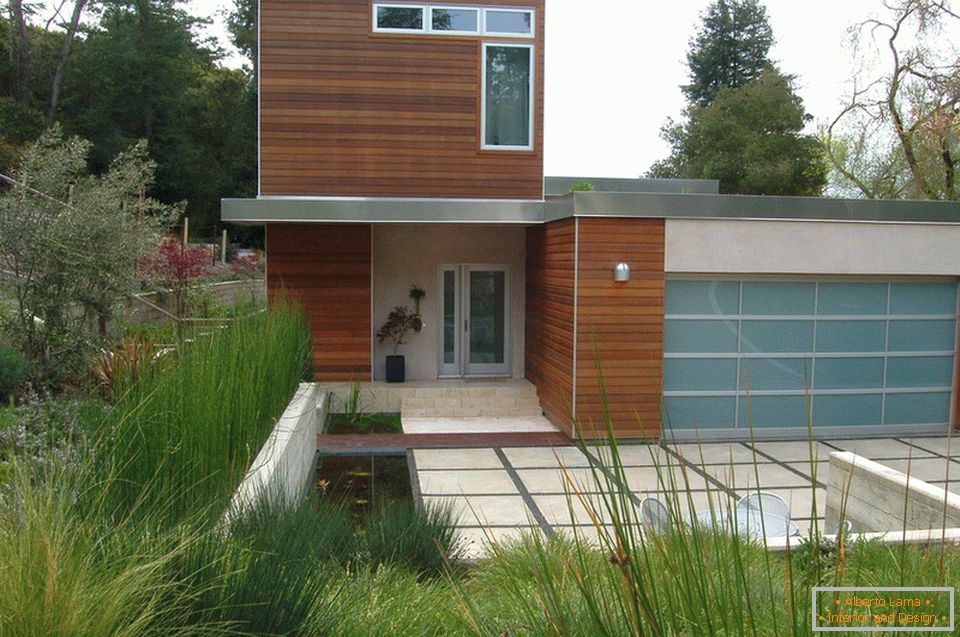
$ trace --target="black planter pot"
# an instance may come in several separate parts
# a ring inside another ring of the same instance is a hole
[[[405,359],[403,355],[388,355],[386,358],[386,382],[392,382],[401,383],[405,381]]]

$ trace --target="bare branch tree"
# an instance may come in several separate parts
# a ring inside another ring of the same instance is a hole
[[[866,20],[860,24],[855,36],[858,50],[872,42],[876,44],[876,53],[886,70],[859,89],[856,77],[849,99],[836,117],[822,132],[835,181],[853,188],[868,198],[912,197],[957,200],[957,154],[960,150],[960,89],[960,57],[942,33],[947,27],[960,28],[960,18],[944,0],[901,0],[883,3],[889,16]]]

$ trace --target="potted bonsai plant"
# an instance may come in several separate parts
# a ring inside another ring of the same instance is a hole
[[[386,357],[386,382],[405,382],[405,356],[397,354],[399,347],[405,343],[410,331],[418,331],[422,324],[420,317],[417,313],[412,312],[404,305],[396,307],[391,311],[383,325],[379,329],[377,333],[378,342],[382,343],[387,340],[391,341],[394,345],[393,354]]]

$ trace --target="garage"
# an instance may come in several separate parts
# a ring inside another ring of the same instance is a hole
[[[956,347],[957,282],[949,279],[847,280],[827,277],[770,279],[673,277],[665,282],[663,429],[678,432],[725,432],[748,436],[751,425],[759,435],[806,435],[808,426],[825,433],[863,433],[875,429],[888,432],[946,431],[950,418]]]

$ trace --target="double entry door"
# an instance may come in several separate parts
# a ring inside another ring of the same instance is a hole
[[[509,376],[511,372],[510,329],[510,267],[506,265],[468,264],[448,264],[440,266],[439,285],[442,295],[440,324],[439,377],[492,376]]]

